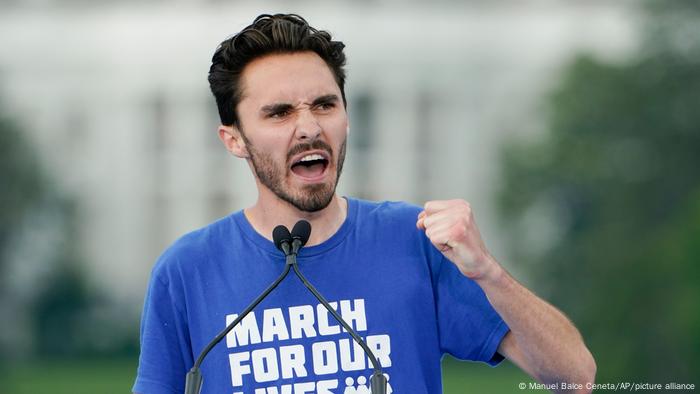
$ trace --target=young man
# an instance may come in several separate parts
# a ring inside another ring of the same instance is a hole
[[[221,118],[219,137],[230,153],[247,161],[255,177],[259,197],[255,204],[181,238],[160,257],[153,271],[145,301],[141,331],[141,356],[134,391],[141,394],[182,393],[185,375],[202,349],[284,270],[284,257],[271,242],[272,229],[281,223],[290,228],[301,218],[311,222],[313,232],[298,258],[300,269],[363,338],[388,375],[388,392],[417,394],[441,392],[440,360],[444,353],[494,365],[506,357],[540,382],[558,384],[558,391],[588,391],[585,384],[594,380],[595,363],[575,327],[560,312],[524,288],[507,273],[485,248],[467,201],[429,201],[422,209],[403,203],[378,203],[339,197],[335,191],[343,166],[348,128],[344,87],[344,46],[295,15],[261,15],[253,24],[221,44],[214,55],[209,78]],[[210,353],[202,365],[203,393],[369,393],[367,383],[372,368],[361,350],[294,276],[289,277]],[[563,387],[562,382],[581,385]]]

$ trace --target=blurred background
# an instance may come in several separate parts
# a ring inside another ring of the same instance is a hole
[[[488,248],[521,282],[565,312],[579,328],[598,362],[598,382],[700,383],[700,147],[700,2],[688,0],[664,1],[444,0],[431,1],[366,0],[353,2],[180,0],[166,1],[0,0],[0,317],[0,379],[3,393],[129,393],[137,365],[139,317],[150,269],[158,255],[180,235],[253,203],[257,194],[248,166],[227,154],[215,135],[219,117],[205,77],[216,44],[251,22],[259,13],[294,12],[346,43],[351,131],[346,165],[339,189],[342,194],[377,200],[404,200],[419,204],[431,199],[464,198],[471,202]],[[497,368],[447,359],[444,363],[445,393],[515,392],[520,381],[531,381],[507,362]]]

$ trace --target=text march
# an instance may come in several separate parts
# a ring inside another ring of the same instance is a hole
[[[234,352],[229,354],[231,381],[235,394],[243,394],[242,389],[245,380],[253,379],[257,387],[269,383],[269,387],[255,389],[254,394],[298,394],[307,393],[330,394],[370,394],[365,376],[359,376],[355,379],[348,377],[341,382],[332,375],[344,372],[361,371],[373,367],[362,349],[334,319],[322,305],[295,305],[287,308],[272,308],[250,313],[226,336],[226,346]],[[364,298],[329,303],[353,329],[360,333],[367,330],[367,321]],[[365,341],[385,371],[391,366],[391,340],[388,334],[362,336]],[[233,314],[226,316],[225,325],[230,324],[238,315]],[[250,345],[255,345],[255,350],[235,351]],[[309,348],[309,339],[313,339]],[[388,386],[388,393],[393,391]],[[267,343],[271,346],[260,346]]]

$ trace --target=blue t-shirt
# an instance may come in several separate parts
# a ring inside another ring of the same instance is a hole
[[[442,391],[440,363],[443,354],[448,353],[460,359],[482,361],[494,365],[503,359],[496,351],[508,328],[489,303],[480,287],[462,274],[429,241],[415,225],[420,208],[403,203],[389,202],[378,203],[348,198],[348,216],[338,231],[322,244],[303,248],[298,257],[299,269],[366,342],[381,364],[388,378],[389,394],[434,394]],[[144,394],[183,393],[186,374],[203,348],[254,299],[280,275],[285,266],[284,256],[272,243],[253,229],[241,210],[231,215],[183,237],[166,250],[154,267],[146,296],[141,327],[141,352],[134,392]],[[313,393],[354,394],[369,393],[368,380],[373,368],[361,349],[291,271],[286,279],[220,343],[209,354],[200,367],[204,378],[202,393],[289,394]]]

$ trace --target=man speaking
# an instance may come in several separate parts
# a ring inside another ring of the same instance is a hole
[[[154,267],[145,300],[141,328],[141,352],[134,392],[144,394],[183,393],[186,376],[202,349],[284,270],[285,258],[272,241],[273,229],[280,224],[290,227],[303,218],[314,228],[306,245],[297,255],[298,267],[348,325],[360,335],[387,377],[387,392],[401,394],[432,394],[442,392],[440,362],[446,352],[460,359],[480,361],[494,365],[507,358],[542,383],[575,383],[583,387],[594,379],[596,365],[577,330],[563,314],[516,282],[486,250],[468,203],[461,200],[429,201],[422,208],[399,202],[373,202],[338,196],[335,191],[342,171],[348,133],[343,44],[296,15],[261,15],[248,27],[220,44],[213,57],[208,79],[222,120],[217,133],[227,150],[250,165],[259,192],[255,204],[180,238],[164,252]],[[232,393],[237,394],[368,393],[372,365],[360,346],[299,281],[289,276],[215,346],[200,366],[204,381],[201,393]]]

